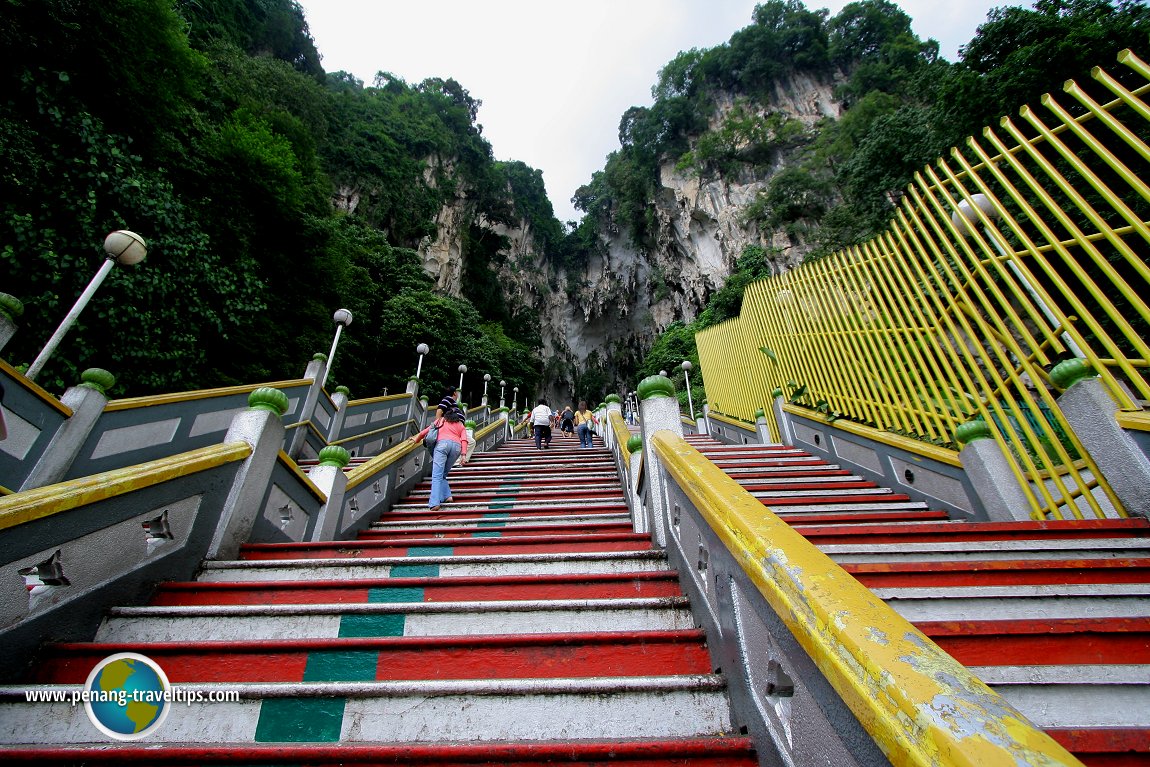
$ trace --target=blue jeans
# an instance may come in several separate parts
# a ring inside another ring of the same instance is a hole
[[[432,483],[428,505],[431,508],[439,505],[451,495],[451,491],[447,481],[447,475],[462,452],[461,443],[449,440],[440,439],[436,444],[433,454]]]
[[[578,425],[578,434],[581,447],[593,447],[592,438],[592,432],[589,425],[585,423]]]

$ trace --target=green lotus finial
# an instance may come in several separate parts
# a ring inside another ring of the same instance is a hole
[[[641,435],[637,434],[632,434],[628,439],[626,444],[628,452],[633,453],[641,451],[643,446],[643,440]]]
[[[636,392],[640,400],[661,397],[675,397],[675,387],[673,382],[669,378],[658,375],[654,375],[646,378],[641,381],[637,387]]]
[[[1088,361],[1080,358],[1073,358],[1058,363],[1050,370],[1050,377],[1052,381],[1059,389],[1064,391],[1078,381],[1098,376]]]
[[[327,362],[327,355],[323,353],[314,353],[312,359],[314,361],[320,361]]]
[[[759,409],[755,411],[755,416],[756,420],[760,418],[765,418],[765,412],[763,409]]]
[[[981,418],[977,417],[958,425],[954,430],[953,434],[955,441],[961,444],[966,444],[981,439],[993,439],[989,424]]]
[[[250,408],[258,410],[266,410],[281,416],[286,413],[289,405],[288,397],[280,390],[270,387],[259,387],[250,393],[248,399],[248,404]]]
[[[343,447],[336,445],[329,445],[320,450],[318,456],[319,466],[330,466],[342,469],[350,463],[350,453]]]
[[[621,403],[622,401],[619,395],[615,394],[608,394],[605,399],[605,403],[609,404],[614,403]]]
[[[783,396],[783,391],[781,387],[777,387],[771,392],[772,398],[777,398]]]
[[[90,368],[85,370],[81,374],[81,382],[80,387],[92,389],[104,394],[115,384],[115,377],[109,371],[97,368]]]
[[[340,385],[342,386],[336,386],[335,393],[342,394],[346,397],[349,397],[350,393],[350,389],[348,387]]]
[[[9,294],[0,292],[0,314],[4,314],[14,321],[24,313],[24,306],[22,302],[15,297]]]
[[[465,428],[472,430],[476,428],[477,423],[473,420],[467,420],[465,423]]]

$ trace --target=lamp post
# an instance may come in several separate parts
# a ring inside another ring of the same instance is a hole
[[[976,208],[989,220],[1000,218],[1000,213],[988,196],[981,193],[970,195],[973,206],[964,199],[958,202],[957,209],[952,212],[951,221],[961,237],[965,238],[974,232],[973,226],[977,225],[979,218]],[[1062,326],[1048,305],[1038,293],[1032,284],[1021,271],[1013,255],[1009,252],[988,224],[982,228],[983,233],[1006,263],[1014,276],[1018,280],[1052,327],[1056,329]],[[1067,331],[1060,334],[1060,338],[1075,357],[1085,358],[1085,354]]]
[[[59,326],[24,375],[30,380],[34,380],[72,326],[93,295],[116,263],[124,265],[134,265],[143,260],[147,253],[146,242],[139,235],[127,230],[116,230],[107,235],[104,242],[106,259]]]
[[[519,390],[517,386],[513,388],[513,400],[512,411],[515,411],[517,408],[517,394]]]
[[[462,390],[463,376],[467,371],[467,367],[464,363],[458,366],[458,371],[460,374],[459,384],[457,388],[462,396]]]
[[[505,407],[505,398],[504,394],[505,390],[506,382],[505,380],[500,380],[499,384],[501,388],[500,401],[500,406],[501,408]]]
[[[693,409],[693,404],[689,379],[689,372],[693,367],[691,361],[684,360],[681,364],[685,379],[685,384],[687,392],[691,420],[694,421],[695,417]]]
[[[420,378],[422,362],[424,357],[429,351],[429,346],[425,343],[419,343],[416,348],[417,353],[419,356],[415,378],[418,379]]]
[[[484,383],[483,395],[482,399],[482,403],[485,407],[487,404],[487,389],[488,385],[492,378],[489,373],[485,373],[483,377]]]
[[[323,380],[321,384],[321,388],[326,385],[331,370],[334,364],[334,357],[339,340],[343,329],[347,326],[351,324],[353,318],[352,314],[349,310],[341,308],[334,313],[333,320],[337,326],[332,345],[328,357],[328,362]]]

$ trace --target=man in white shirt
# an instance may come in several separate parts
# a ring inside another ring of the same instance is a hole
[[[544,449],[549,448],[551,437],[551,418],[552,412],[544,398],[540,398],[528,417],[533,425],[535,444],[537,449]]]

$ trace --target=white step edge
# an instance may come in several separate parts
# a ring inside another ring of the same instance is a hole
[[[340,743],[595,739],[632,738],[639,731],[646,737],[686,737],[728,734],[733,729],[722,678],[711,676],[685,676],[681,677],[417,682],[310,683],[303,685],[178,685],[184,690],[208,692],[240,691],[240,702],[174,704],[166,721],[144,741],[149,745],[168,743],[249,743],[254,741],[263,699],[278,697],[344,698]],[[91,725],[82,705],[9,702],[15,694],[23,702],[24,688],[0,690],[0,742],[6,744],[43,743],[47,722],[55,743],[107,743],[108,739]]]

